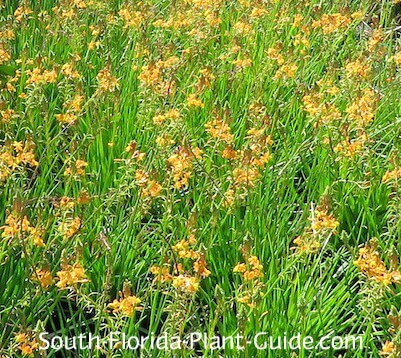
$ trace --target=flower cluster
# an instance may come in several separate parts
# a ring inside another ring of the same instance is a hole
[[[306,253],[316,253],[320,249],[322,245],[322,241],[326,239],[331,235],[336,233],[336,230],[339,225],[339,223],[336,219],[332,214],[328,213],[327,209],[323,206],[314,208],[312,204],[311,211],[311,215],[308,219],[310,222],[310,226],[307,227],[301,235],[295,238],[293,242],[296,246],[294,248],[296,252],[301,254]]]
[[[112,92],[116,91],[119,87],[119,83],[117,78],[112,75],[109,69],[105,68],[99,72],[97,76],[98,84],[98,90],[103,93]]]
[[[75,285],[79,283],[84,283],[88,282],[84,267],[78,262],[77,262],[72,265],[68,264],[62,264],[61,270],[57,272],[58,280],[56,286],[62,289]]]
[[[39,344],[34,336],[35,335],[31,332],[29,333],[18,333],[15,337],[15,341],[17,344],[18,348],[21,352],[22,355],[27,356],[33,357],[35,352],[39,349]]]
[[[44,247],[44,242],[42,238],[43,233],[43,229],[39,227],[32,226],[26,215],[22,217],[16,213],[10,213],[7,217],[5,222],[5,226],[0,228],[3,232],[1,236],[4,239],[11,239],[15,238],[20,240],[21,239],[26,238],[30,241],[35,245],[39,247]]]
[[[156,181],[152,179],[149,179],[149,174],[146,172],[142,170],[138,169],[135,174],[135,180],[137,184],[140,188],[140,196],[144,198],[149,197],[154,198],[159,196],[161,192],[163,186]]]
[[[386,286],[392,283],[401,283],[401,273],[397,270],[388,270],[383,261],[381,260],[375,243],[372,242],[359,249],[358,258],[354,262],[354,263],[364,275],[373,280],[377,282],[381,283]]]
[[[252,255],[247,258],[246,263],[240,263],[236,265],[233,269],[233,272],[241,274],[243,277],[245,281],[252,281],[263,277],[263,267],[260,263],[259,259],[255,256]]]
[[[263,283],[259,280],[264,277],[263,266],[257,257],[253,255],[249,255],[244,262],[238,263],[233,269],[233,273],[239,273],[244,282],[245,283],[238,288],[238,296],[236,300],[240,303],[250,308],[256,308],[258,301],[262,296]]]
[[[88,165],[88,163],[86,161],[78,159],[70,166],[69,166],[65,169],[64,174],[66,176],[70,176],[74,178],[78,178],[79,176],[83,176],[85,173],[85,169]],[[67,163],[70,164],[72,163]]]
[[[374,119],[375,111],[376,96],[373,90],[369,89],[365,89],[360,96],[359,96],[347,107],[346,112],[348,116],[351,121],[355,121],[359,126],[364,127],[370,123]]]
[[[28,78],[26,82],[27,85],[35,85],[33,84],[39,85],[55,83],[57,82],[58,74],[55,69],[49,70],[47,70],[39,68],[35,68],[32,70],[28,70],[27,73]]]
[[[45,269],[40,268],[35,270],[34,274],[31,276],[31,280],[40,284],[42,288],[46,289],[52,285],[53,285],[54,281],[54,280],[50,271],[46,269]]]
[[[17,169],[26,166],[37,167],[39,164],[35,157],[34,151],[35,147],[34,143],[29,141],[23,142],[19,141],[15,141],[11,143],[4,146],[0,149],[0,182],[6,179]]]
[[[175,189],[180,189],[188,186],[190,177],[191,177],[193,165],[193,160],[195,159],[199,160],[202,154],[201,150],[198,148],[191,149],[183,147],[179,147],[177,151],[168,158],[167,161],[171,169],[172,177]]]
[[[120,313],[127,316],[132,316],[136,311],[141,310],[140,304],[142,300],[131,294],[131,290],[127,284],[124,284],[123,292],[119,292],[120,298],[112,301],[114,302],[109,303],[108,306],[112,311],[114,313]]]
[[[178,256],[177,259],[181,262],[175,262],[171,264],[167,263],[161,266],[153,266],[151,269],[151,273],[155,275],[155,280],[162,282],[170,282],[175,289],[192,295],[198,291],[201,279],[209,277],[211,272],[207,267],[207,263],[203,252],[193,248],[197,242],[194,236],[191,234],[188,239],[182,239],[174,245],[172,247],[173,252]],[[185,267],[189,267],[187,271],[185,271]]]
[[[68,217],[63,220],[60,224],[58,228],[59,231],[61,235],[63,235],[64,239],[68,239],[72,237],[78,232],[81,227],[82,222],[81,221],[80,217],[77,216],[72,218]]]
[[[400,178],[401,178],[401,167],[398,167],[392,170],[387,170],[383,176],[382,178],[382,182],[385,183],[390,183]]]
[[[351,18],[340,13],[334,13],[332,14],[324,14],[320,19],[313,21],[312,26],[314,28],[318,28],[322,29],[322,30],[325,35],[334,33],[335,32],[346,29],[350,24],[352,20]]]

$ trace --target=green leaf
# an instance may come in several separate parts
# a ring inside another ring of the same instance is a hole
[[[0,65],[0,78],[2,78],[6,76],[14,76],[16,72],[17,67],[16,66],[6,65]]]

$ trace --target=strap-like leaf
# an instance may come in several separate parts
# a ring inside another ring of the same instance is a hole
[[[0,65],[0,77],[9,76],[14,76],[16,72],[16,66],[6,65]]]

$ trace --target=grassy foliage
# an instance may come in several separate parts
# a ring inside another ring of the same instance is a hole
[[[258,351],[250,344],[242,351],[215,352],[205,347],[183,348],[178,352],[156,352],[148,346],[140,356],[182,356],[307,357],[379,357],[382,350],[394,358],[401,354],[399,331],[400,283],[399,263],[401,150],[400,124],[401,52],[396,4],[391,1],[346,1],[146,0],[141,2],[115,0],[7,1],[0,2],[0,226],[0,356],[40,355],[36,341],[42,330],[69,337],[87,332],[105,337],[111,331],[144,336],[152,334],[184,335],[196,331],[225,336],[240,334],[250,337],[256,332],[268,332],[274,336],[310,335],[317,338],[332,332],[337,335],[364,335],[363,350],[323,351]],[[113,348],[98,351],[47,351],[48,357],[130,357],[137,354]]]

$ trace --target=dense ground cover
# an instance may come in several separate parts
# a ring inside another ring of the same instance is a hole
[[[104,337],[112,331],[134,336],[156,334],[185,337],[189,332],[250,337],[257,332],[291,336],[363,335],[363,349],[274,351],[259,351],[247,343],[244,350],[214,351],[206,346],[186,347],[174,352],[153,350],[148,343],[140,356],[314,357],[397,357],[401,354],[400,323],[400,205],[401,153],[401,47],[397,19],[398,5],[391,1],[167,0],[122,1],[116,0],[7,1],[1,1],[0,54],[0,356],[97,357],[137,356],[116,346],[89,351],[40,351],[38,335],[42,332],[71,336],[89,332]]]

